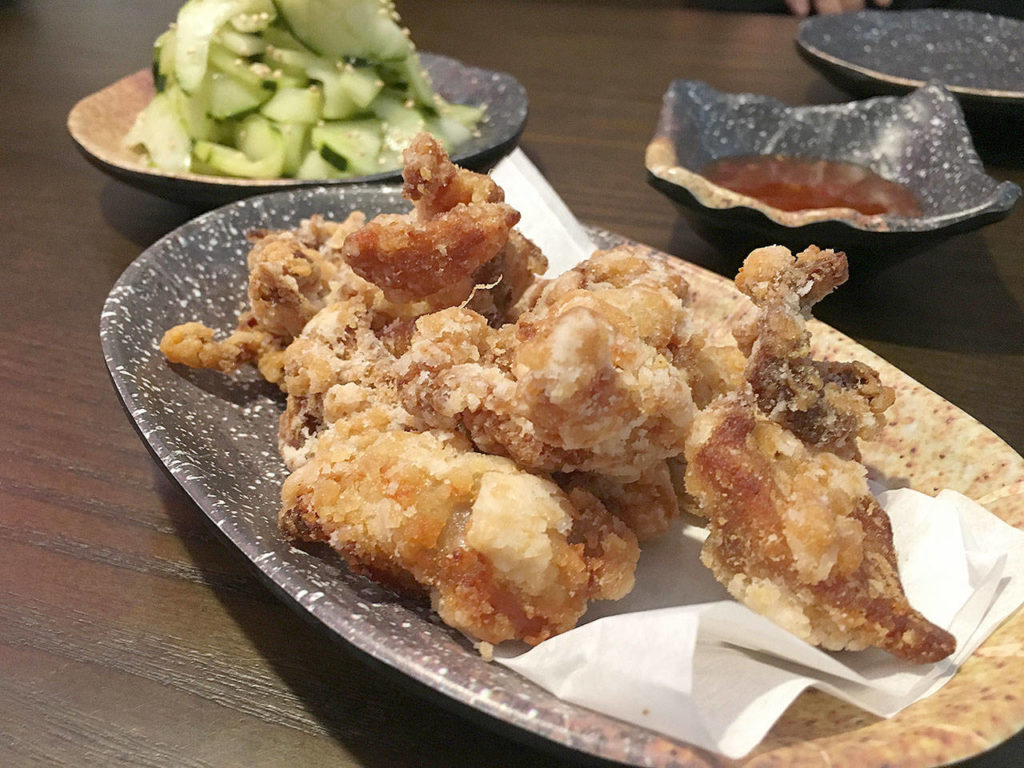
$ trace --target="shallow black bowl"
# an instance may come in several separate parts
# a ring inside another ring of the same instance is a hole
[[[802,22],[796,40],[797,49],[801,56],[837,86],[857,96],[906,93],[929,82],[941,83],[955,95],[968,113],[1014,114],[1024,116],[1024,21],[1001,16],[968,11],[924,9],[903,11],[866,11],[858,13],[815,16]]]
[[[174,172],[151,167],[142,154],[126,146],[123,140],[138,114],[153,97],[153,81],[149,70],[141,70],[78,102],[69,114],[68,129],[76,145],[90,163],[116,179],[164,198],[202,208],[209,208],[264,193],[313,186],[344,186],[373,182],[392,182],[401,180],[401,168],[372,175],[334,179],[302,179],[290,178],[256,179]],[[516,146],[527,119],[528,103],[525,88],[510,74],[468,66],[452,58],[423,52],[419,56],[435,88],[448,102],[485,106],[486,113],[474,136],[453,152],[452,159],[460,165],[479,171],[487,171]]]
[[[736,253],[766,244],[782,244],[799,250],[811,244],[845,250],[851,262],[877,264],[908,256],[949,237],[1000,220],[1007,215],[1022,193],[1016,184],[994,180],[984,172],[956,100],[941,86],[927,85],[904,97],[883,97],[837,105],[791,107],[765,95],[720,93],[703,82],[676,80],[666,92],[657,130],[645,153],[649,182],[678,204],[700,234],[723,251]],[[908,188],[918,199],[924,212],[921,216],[865,215],[844,207],[787,212],[714,184],[700,174],[707,165],[720,158],[746,155],[785,155],[855,163]]]

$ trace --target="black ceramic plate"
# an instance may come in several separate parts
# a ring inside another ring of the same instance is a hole
[[[420,684],[421,691],[462,707],[471,716],[489,715],[491,724],[514,726],[517,737],[544,738],[571,748],[640,765],[666,764],[650,756],[686,748],[644,729],[631,726],[562,701],[496,663],[486,663],[461,634],[441,624],[426,605],[401,598],[361,576],[353,575],[333,553],[312,553],[289,546],[277,530],[280,486],[287,473],[276,449],[277,422],[284,404],[281,394],[251,371],[229,376],[168,365],[156,345],[165,329],[194,318],[216,328],[233,328],[246,297],[246,230],[255,227],[290,227],[315,212],[339,219],[355,208],[368,214],[408,210],[397,186],[353,185],[292,190],[242,200],[198,217],[161,239],[129,266],[112,289],[101,316],[100,335],[105,358],[117,392],[145,442],[214,524],[258,569],[275,593],[391,672]],[[615,240],[610,234],[590,233],[605,248]]]
[[[666,91],[656,133],[645,153],[649,182],[677,203],[709,242],[728,251],[746,252],[750,247],[778,243],[800,250],[810,244],[846,250],[852,264],[890,263],[950,236],[1005,218],[1022,192],[1013,182],[999,182],[985,174],[956,100],[940,86],[925,86],[904,97],[882,97],[836,105],[793,107],[761,94],[723,94],[703,82],[678,80]],[[708,164],[723,157],[774,154],[856,163],[908,188],[917,198],[924,212],[922,216],[864,215],[844,207],[788,212],[711,183],[700,174]]]
[[[367,176],[327,180],[269,179],[245,179],[186,173],[175,173],[148,167],[143,156],[124,146],[123,139],[139,112],[153,96],[152,75],[144,69],[78,102],[69,114],[68,128],[78,148],[91,163],[115,178],[168,199],[207,208],[262,193],[300,187],[391,181],[400,179],[400,170]],[[525,88],[510,74],[467,66],[454,59],[429,53],[420,53],[421,59],[437,91],[450,102],[486,106],[486,114],[477,134],[453,153],[453,160],[473,170],[487,170],[514,148],[525,125],[528,105]]]
[[[957,96],[968,111],[1010,111],[1024,114],[1024,21],[1001,16],[966,11],[926,9],[902,11],[872,11],[811,17],[801,24],[796,41],[798,49],[805,59],[841,88],[857,95],[905,93],[928,82],[940,83]]]
[[[484,662],[462,635],[441,624],[425,605],[398,597],[363,577],[352,574],[336,556],[292,548],[277,531],[280,485],[287,472],[276,451],[277,420],[284,404],[279,392],[250,372],[229,376],[168,365],[156,344],[166,328],[194,318],[221,330],[233,327],[246,299],[246,231],[254,227],[291,227],[314,212],[340,219],[356,208],[369,214],[406,210],[396,186],[352,185],[291,190],[243,200],[199,217],[162,238],[132,263],[113,287],[101,314],[100,333],[104,355],[117,392],[148,446],[224,536],[248,558],[270,587],[289,604],[383,669],[434,698],[513,736],[634,765],[666,768],[735,764],[646,730],[560,700],[499,664]],[[827,760],[837,766],[887,765],[904,747],[934,740],[936,712],[962,722],[976,710],[979,725],[943,734],[941,754],[959,758],[993,745],[1019,726],[1018,709],[1012,706],[1016,668],[996,654],[972,667],[1009,681],[1003,688],[982,676],[991,696],[965,708],[963,701],[982,686],[959,675],[925,707],[898,714],[899,725],[880,732],[858,711],[818,697],[801,698],[761,758],[789,763]],[[973,449],[1010,473],[1018,465],[1001,458],[1009,448],[971,419],[835,331],[819,326],[825,345],[840,359],[862,359],[885,370],[884,377],[901,391],[899,420],[918,413],[913,438],[957,434],[957,446],[933,439],[918,460],[937,454],[947,463],[937,468],[904,462],[906,431],[893,431],[884,455],[899,456],[899,468],[911,477],[958,477],[954,486],[978,495],[1012,482],[988,463],[969,460]],[[711,317],[729,317],[743,300],[726,279],[673,259],[692,286],[691,300]],[[625,242],[612,234],[590,230],[598,248]],[[576,765],[583,756],[574,752],[565,762]],[[979,487],[968,478],[982,476]]]

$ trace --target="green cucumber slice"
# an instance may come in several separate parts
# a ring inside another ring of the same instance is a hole
[[[382,93],[374,102],[372,106],[375,115],[381,120],[382,128],[381,165],[388,167],[399,167],[401,163],[401,154],[417,134],[426,128],[426,121],[422,112],[411,104],[402,102],[391,96]]]
[[[261,36],[269,48],[282,48],[292,50],[306,50],[306,46],[293,36],[289,31],[278,24],[269,27],[262,32]]]
[[[264,39],[256,34],[250,34],[242,33],[227,27],[220,30],[216,37],[218,43],[239,57],[248,58],[260,55],[265,51],[267,44]]]
[[[237,79],[219,72],[213,72],[207,80],[209,89],[208,112],[214,119],[221,120],[245,114],[258,108],[271,97],[272,92],[260,86],[251,86]]]
[[[306,154],[294,174],[296,178],[304,179],[343,178],[346,174],[326,161],[317,149],[311,149]]]
[[[475,127],[484,117],[486,110],[485,106],[446,103],[439,109],[441,116],[450,118],[471,129]]]
[[[292,123],[282,123],[277,126],[284,141],[285,154],[282,175],[287,176],[296,176],[304,160],[310,149],[310,127],[304,124]]]
[[[400,90],[407,97],[428,108],[437,108],[439,98],[435,93],[429,78],[417,55],[413,52],[406,58],[397,62],[390,62],[384,65],[380,69],[381,76],[387,86]]]
[[[324,98],[322,115],[325,120],[336,120],[348,118],[358,113],[361,109],[350,96],[349,90],[345,86],[344,73],[335,71],[318,71],[315,75],[322,85]]]
[[[259,160],[269,156],[281,154],[284,146],[282,133],[267,119],[259,114],[254,114],[245,118],[242,122],[238,124],[235,133],[235,147],[240,150],[251,160]]]
[[[338,62],[335,66],[322,59],[317,59],[305,69],[310,77],[322,83],[324,94],[324,104],[323,117],[328,120],[343,119],[365,111],[383,87],[383,82],[372,68],[357,68],[349,64]]]
[[[177,111],[168,92],[164,91],[156,94],[150,103],[139,115],[124,140],[128,147],[144,147],[153,165],[162,169],[180,172],[189,170],[192,142],[183,120]]]
[[[180,9],[177,17],[174,59],[176,78],[186,92],[190,93],[198,87],[206,72],[209,47],[214,34],[232,18],[244,14],[275,14],[275,9],[271,0],[189,0]]]
[[[219,133],[215,121],[208,115],[208,89],[204,84],[192,95],[185,94],[177,84],[173,82],[165,89],[172,105],[184,123],[187,132],[192,139],[213,141],[217,139]]]
[[[208,60],[210,68],[215,71],[229,76],[252,88],[266,88],[266,73],[261,73],[261,67],[239,56],[215,41],[210,46],[208,54]]]
[[[303,123],[309,125],[317,123],[321,118],[323,112],[324,100],[322,89],[318,86],[312,85],[304,88],[279,88],[274,94],[260,109],[261,113],[272,120],[279,122]]]
[[[367,109],[381,91],[384,85],[383,81],[373,68],[348,66],[342,74],[342,85],[355,105],[360,109]]]
[[[212,142],[197,141],[193,149],[193,155],[199,167],[208,168],[222,175],[249,178],[276,178],[281,175],[284,159],[284,142],[278,133],[279,142],[276,151],[264,157],[257,159],[250,158],[243,151]]]
[[[447,152],[451,153],[454,149],[472,137],[472,131],[456,119],[445,116],[438,116],[426,119],[426,130],[436,137],[442,144]]]
[[[174,78],[174,54],[176,33],[173,27],[160,35],[154,43],[152,68],[155,90],[159,92],[164,90],[169,80]]]
[[[381,170],[379,159],[382,143],[380,120],[369,118],[361,120],[332,123],[326,123],[313,127],[311,134],[312,144],[329,163],[340,170],[346,175],[364,175],[376,173]]]
[[[277,16],[276,8],[271,0],[265,0],[255,5],[253,9],[233,16],[230,20],[230,26],[239,33],[248,34],[253,34],[261,32],[269,27],[275,20]]]
[[[306,76],[311,69],[327,69],[333,67],[330,63],[307,50],[285,47],[277,45],[271,45],[265,50],[264,59],[267,64],[281,69],[292,74]]]
[[[282,20],[296,37],[312,50],[324,56],[339,58],[350,57],[390,61],[404,59],[412,52],[413,48],[406,31],[398,22],[397,13],[391,0],[274,0]]]

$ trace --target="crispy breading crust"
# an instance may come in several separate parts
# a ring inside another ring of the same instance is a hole
[[[948,633],[934,626],[909,605],[900,584],[888,518],[868,491],[864,466],[831,453],[815,451],[759,412],[750,393],[725,396],[700,413],[687,445],[687,489],[698,499],[709,518],[710,532],[702,551],[702,560],[737,599],[810,643],[834,650],[859,650],[873,645],[919,663],[940,660],[954,651],[955,639]]]
[[[794,257],[786,248],[761,248],[748,256],[736,284],[757,305],[755,320],[733,330],[738,345],[713,347],[689,305],[689,287],[672,265],[628,246],[599,253],[554,280],[537,279],[547,262],[535,245],[512,229],[519,218],[491,178],[455,167],[433,139],[423,135],[405,152],[404,193],[413,204],[411,213],[335,224],[314,216],[292,231],[252,233],[250,304],[235,333],[221,342],[202,324],[179,325],[164,336],[165,355],[176,362],[228,371],[250,361],[288,394],[278,445],[292,473],[282,488],[281,529],[294,540],[326,542],[345,557],[353,569],[401,588],[425,592],[444,621],[487,643],[519,638],[533,644],[574,625],[591,599],[620,597],[631,588],[640,540],[661,535],[684,508],[708,518],[709,534],[701,559],[738,599],[812,643],[835,649],[877,646],[915,661],[932,661],[952,652],[954,640],[909,607],[899,582],[888,519],[868,492],[856,442],[879,431],[893,393],[867,365],[812,359],[807,319],[812,305],[846,279],[845,255],[812,247]]]

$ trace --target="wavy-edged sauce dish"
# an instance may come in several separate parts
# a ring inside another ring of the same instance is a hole
[[[143,438],[232,546],[237,547],[284,600],[421,693],[489,720],[499,731],[628,764],[662,768],[732,766],[736,763],[558,699],[499,664],[484,662],[460,633],[432,619],[429,606],[400,598],[366,578],[351,573],[338,556],[295,549],[277,531],[280,485],[287,472],[274,447],[283,398],[254,372],[230,376],[169,366],[156,345],[164,329],[190,318],[224,329],[233,327],[247,281],[245,232],[252,227],[291,227],[315,212],[340,219],[354,208],[372,214],[406,210],[396,186],[356,185],[286,191],[244,200],[199,217],[161,239],[128,267],[109,295],[101,317],[100,334],[106,361],[120,397]],[[822,693],[803,693],[747,760],[765,765],[820,764],[866,768],[885,765],[928,766],[955,761],[992,747],[1024,726],[1024,655],[1005,652],[1024,643],[1024,612],[1018,612],[999,628],[944,688],[889,720],[879,720]],[[883,360],[827,326],[815,322],[815,352],[834,359],[860,359],[879,370],[884,381],[898,390],[898,398],[879,442],[865,445],[865,460],[883,476],[899,477],[924,493],[950,487],[980,501],[1006,521],[1024,528],[1024,496],[1007,491],[1024,486],[1024,461],[990,431]],[[651,258],[668,260],[689,282],[695,311],[724,320],[747,304],[730,281],[675,258],[652,252]],[[624,242],[612,234],[591,231],[600,247]]]
[[[170,200],[202,207],[211,207],[258,194],[285,189],[318,185],[346,185],[356,183],[393,181],[400,178],[400,169],[368,176],[323,180],[285,178],[273,179],[250,179],[165,171],[150,166],[145,155],[126,146],[124,138],[138,114],[152,99],[155,90],[150,70],[141,70],[77,102],[66,121],[72,138],[88,160],[104,172],[126,183]],[[512,75],[468,66],[454,59],[430,53],[420,53],[421,61],[438,93],[451,103],[486,105],[486,113],[477,134],[454,152],[451,158],[462,166],[477,170],[487,170],[514,148],[526,123],[528,104],[525,89]]]
[[[649,183],[676,202],[710,244],[743,256],[750,248],[778,242],[800,251],[810,243],[845,250],[852,264],[889,263],[952,236],[1005,218],[1022,193],[1012,182],[999,182],[985,174],[956,99],[940,86],[927,85],[904,97],[884,97],[833,105],[792,107],[765,95],[722,93],[699,81],[675,80],[665,94],[656,133],[645,152]],[[910,190],[921,204],[922,216],[865,215],[849,208],[826,208],[786,211],[713,183],[701,174],[713,162],[727,157],[772,155],[812,158],[859,165]]]
[[[905,93],[930,82],[940,83],[957,96],[966,111],[1024,114],[1024,20],[970,11],[922,9],[901,11],[873,11],[812,17],[801,23],[796,40],[798,53],[835,85],[857,96]]]

